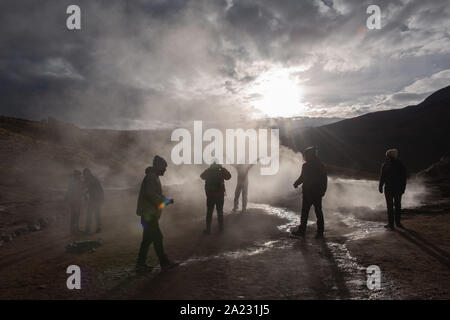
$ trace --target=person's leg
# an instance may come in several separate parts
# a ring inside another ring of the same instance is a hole
[[[70,206],[70,230],[73,235],[75,231],[75,219],[76,209],[74,205],[72,203]]]
[[[224,228],[223,217],[224,196],[217,198],[215,204],[216,202],[216,208],[218,216],[218,220],[219,228],[220,232],[223,232]]]
[[[234,204],[233,211],[237,211],[239,206],[239,200],[242,189],[242,184],[238,181],[236,186],[234,200]]]
[[[392,194],[391,193],[391,192],[385,190],[385,197],[387,206],[388,220],[388,227],[394,228],[394,199]]]
[[[214,210],[214,205],[215,205],[214,201],[212,197],[207,197],[207,204],[206,223],[206,228],[205,232],[209,233],[210,231],[212,219],[212,215]]]
[[[149,227],[151,236],[151,240],[152,240],[155,252],[158,257],[161,266],[168,263],[168,259],[165,254],[164,252],[163,245],[163,236],[159,226],[159,223],[154,223]]]
[[[321,197],[317,199],[315,199],[314,203],[314,207],[317,220],[317,233],[318,235],[322,235],[324,231],[324,219],[322,207],[322,199]]]
[[[92,202],[88,202],[87,206],[87,210],[86,223],[85,232],[90,232],[90,228],[92,219],[93,209],[93,204]]]
[[[80,231],[79,222],[81,210],[81,206],[82,205],[78,204],[75,209],[74,222],[74,232],[78,233]]]
[[[139,251],[137,263],[138,266],[144,266],[146,263],[147,256],[149,247],[152,241],[151,236],[151,231],[145,223],[143,223],[143,235],[142,240]]]
[[[71,233],[74,234],[78,233],[79,231],[79,221],[81,206],[76,204],[71,204],[70,206],[71,222],[70,220]]]
[[[101,204],[99,203],[95,203],[95,211],[94,211],[96,219],[97,228],[97,232],[101,231]]]
[[[397,227],[401,227],[401,202],[402,194],[398,193],[394,195],[395,214],[395,223]]]
[[[298,232],[303,233],[305,233],[307,225],[308,217],[310,209],[312,204],[310,200],[303,196],[302,205],[301,216],[301,220],[300,225],[298,229]]]
[[[248,185],[248,181],[244,183],[242,189],[242,211],[246,211],[247,205],[248,186]]]

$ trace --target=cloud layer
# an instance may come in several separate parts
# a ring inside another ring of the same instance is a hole
[[[87,127],[142,128],[159,127],[193,120],[228,121],[236,119],[243,122],[249,117],[263,114],[256,108],[265,92],[255,92],[270,74],[287,74],[294,84],[301,87],[301,107],[292,114],[348,117],[368,112],[400,107],[419,102],[430,93],[450,83],[450,7],[446,1],[359,1],[328,0],[318,1],[274,0],[257,1],[253,0],[195,0],[76,1],[81,8],[82,30],[70,31],[66,28],[66,9],[73,1],[6,1],[0,3],[0,74],[1,114],[37,119],[50,115]],[[382,30],[366,29],[367,7],[376,3],[381,9]]]

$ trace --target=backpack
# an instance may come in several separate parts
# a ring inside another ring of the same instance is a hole
[[[205,183],[205,190],[208,192],[219,192],[224,190],[224,183],[222,175],[221,168],[213,168],[215,169],[210,169],[208,173],[208,176]]]

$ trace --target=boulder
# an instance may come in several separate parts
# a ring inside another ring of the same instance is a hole
[[[16,237],[24,234],[28,233],[29,229],[27,226],[21,226],[17,228],[14,231],[14,233]]]
[[[41,228],[40,223],[37,221],[32,221],[27,224],[28,228],[28,230],[32,232],[39,231]]]
[[[38,223],[39,223],[41,229],[46,227],[50,224],[49,222],[49,218],[45,217],[42,217],[38,219]]]
[[[89,240],[77,241],[73,242],[66,246],[66,251],[70,253],[80,253],[91,252],[95,251],[95,249],[101,246],[103,242],[101,239],[97,239],[99,240]]]
[[[12,241],[14,236],[11,233],[7,232],[1,232],[0,235],[0,239],[5,242],[9,242]]]

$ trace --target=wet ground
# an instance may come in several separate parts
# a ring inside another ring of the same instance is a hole
[[[384,230],[385,212],[367,199],[368,206],[346,207],[344,202],[339,207],[325,206],[326,236],[325,240],[314,240],[315,218],[312,208],[306,239],[293,239],[288,232],[299,223],[299,215],[293,210],[299,206],[297,199],[288,200],[283,208],[275,204],[251,203],[246,213],[232,213],[226,210],[226,230],[224,234],[203,235],[204,219],[204,203],[176,203],[164,213],[161,222],[167,254],[181,263],[178,268],[162,273],[151,249],[148,263],[156,266],[150,274],[138,275],[134,269],[141,233],[138,217],[134,213],[136,196],[128,192],[117,190],[109,194],[109,200],[103,211],[103,233],[74,237],[68,236],[68,216],[63,213],[54,225],[42,231],[26,234],[0,248],[0,298],[39,299],[251,299],[444,299],[450,298],[449,229],[448,211],[437,209],[433,212],[419,208],[405,210],[404,223],[407,229],[391,232]],[[64,247],[74,240],[93,239],[102,238],[104,245],[92,252],[81,254],[68,254]],[[66,286],[66,267],[72,264],[80,266],[82,273],[82,290],[68,290]],[[381,268],[381,289],[368,290],[366,268],[375,264]]]

